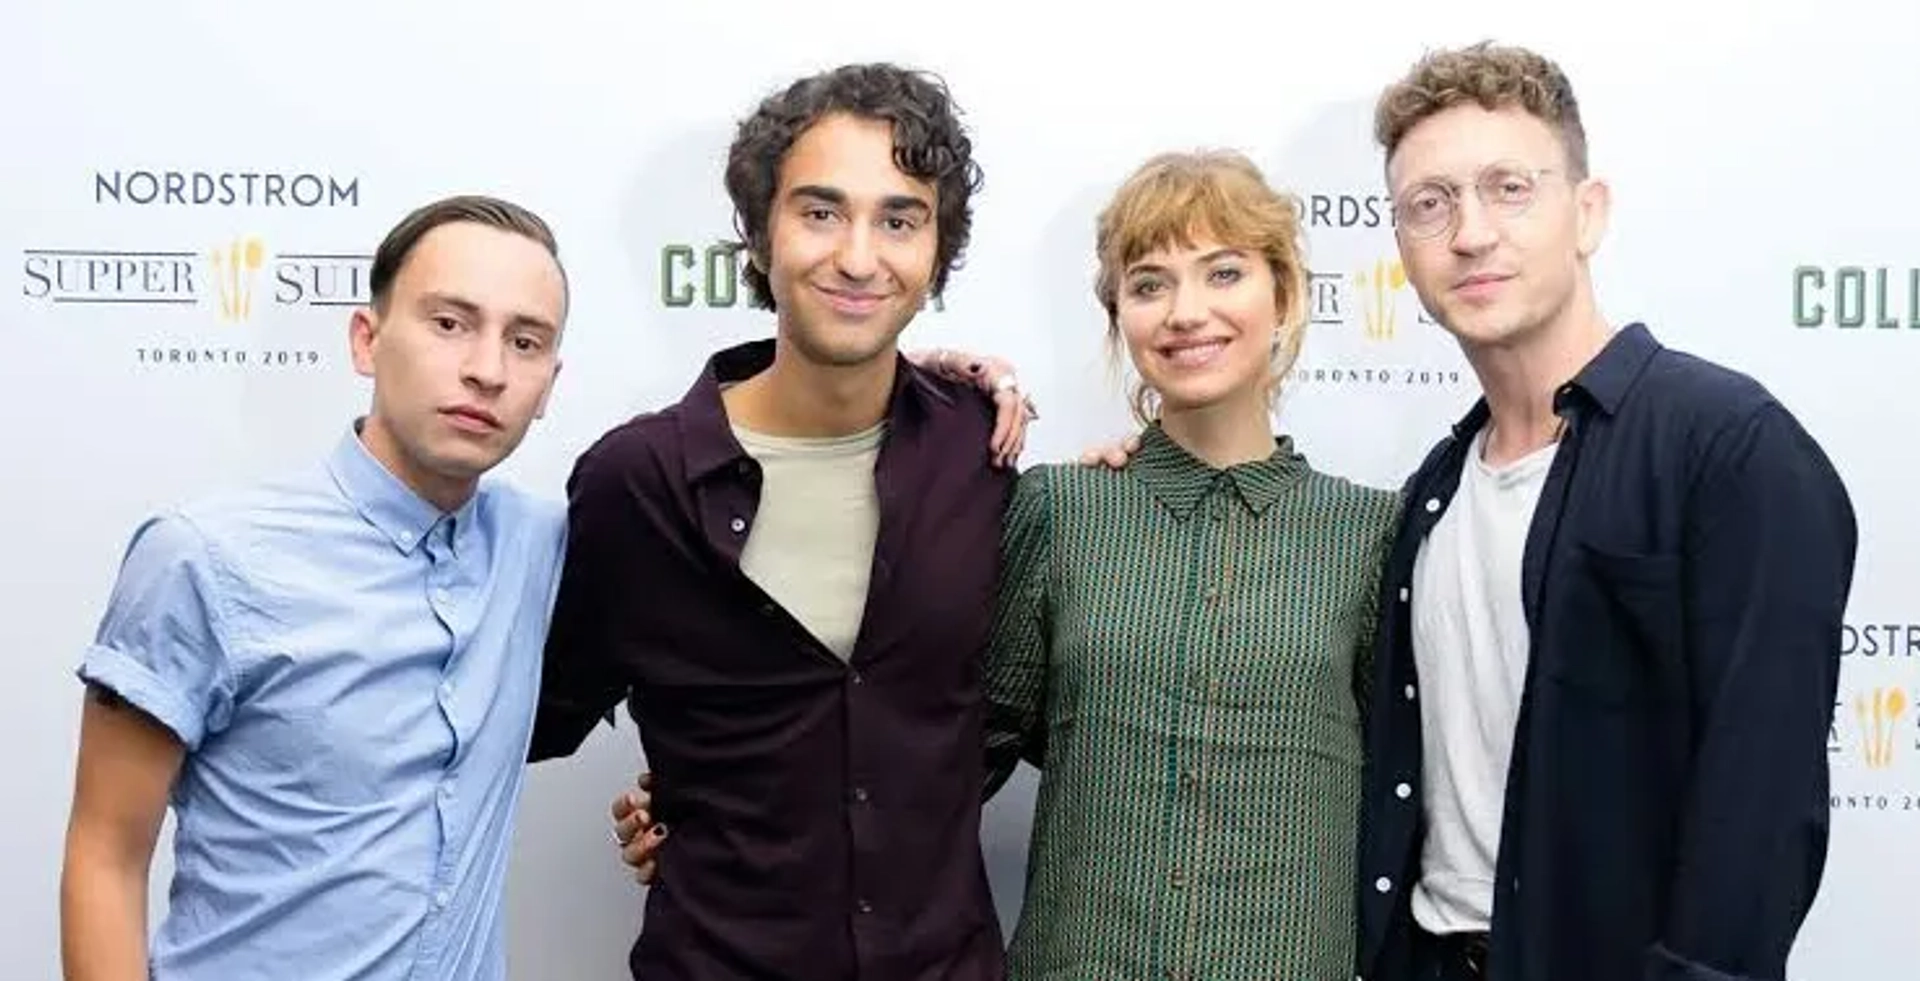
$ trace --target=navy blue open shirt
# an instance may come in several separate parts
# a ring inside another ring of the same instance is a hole
[[[1659,344],[1643,324],[1624,328],[1554,399],[1565,429],[1529,532],[1523,563],[1523,599],[1532,647],[1506,791],[1496,877],[1490,977],[1505,981],[1778,978],[1824,871],[1828,831],[1827,738],[1839,667],[1839,638],[1856,555],[1856,524],[1849,497],[1829,460],[1791,414],[1755,380]],[[1413,929],[1408,898],[1419,873],[1423,827],[1420,705],[1409,615],[1417,551],[1455,493],[1472,436],[1489,418],[1483,400],[1434,448],[1403,490],[1406,510],[1383,579],[1360,853],[1361,976],[1404,977]]]

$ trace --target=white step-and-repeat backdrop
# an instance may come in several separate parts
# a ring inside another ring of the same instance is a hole
[[[1596,171],[1615,186],[1615,223],[1596,270],[1605,309],[1614,320],[1647,319],[1664,340],[1757,374],[1800,414],[1844,472],[1863,524],[1857,583],[1841,645],[1846,667],[1831,736],[1834,834],[1826,885],[1794,959],[1794,978],[1846,981],[1916,977],[1914,894],[1920,878],[1920,524],[1913,507],[1917,450],[1902,415],[1920,381],[1920,196],[1915,181],[1920,18],[1906,0],[1839,0],[1772,10],[1745,0],[1564,6],[1367,0],[1357,3],[800,4],[449,0],[290,4],[72,0],[10,4],[0,19],[0,251],[16,284],[0,302],[0,588],[1,730],[12,753],[0,823],[0,977],[57,977],[57,884],[79,709],[72,668],[95,623],[130,527],[152,507],[315,458],[367,398],[345,355],[348,308],[365,294],[367,256],[390,223],[423,200],[470,189],[518,198],[555,224],[577,292],[552,412],[504,470],[525,485],[557,495],[574,454],[615,421],[678,396],[712,347],[765,331],[719,242],[729,233],[720,169],[733,120],[773,85],[840,61],[893,59],[942,72],[969,116],[986,174],[969,262],[907,340],[1004,354],[1017,363],[1043,409],[1028,461],[1059,459],[1129,428],[1120,387],[1108,371],[1090,285],[1093,213],[1123,174],[1153,151],[1208,145],[1240,147],[1309,203],[1313,324],[1280,418],[1322,468],[1391,486],[1474,393],[1472,380],[1450,340],[1426,319],[1396,266],[1369,127],[1372,97],[1428,46],[1493,38],[1539,47],[1568,68],[1584,104]],[[607,841],[606,801],[642,765],[625,725],[600,733],[576,759],[537,768],[523,810],[510,895],[515,978],[620,978],[640,906]],[[991,805],[987,841],[1003,916],[1016,914],[1032,785],[1027,773]],[[154,879],[157,912],[170,866],[163,855]]]

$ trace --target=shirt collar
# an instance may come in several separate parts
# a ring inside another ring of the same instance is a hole
[[[1274,453],[1267,458],[1218,469],[1192,455],[1166,434],[1157,421],[1142,434],[1141,447],[1128,468],[1179,520],[1184,520],[1220,481],[1253,513],[1260,516],[1309,471],[1306,459],[1296,451],[1290,437],[1277,436]]]
[[[1564,400],[1575,390],[1583,391],[1606,414],[1615,415],[1629,390],[1661,346],[1644,324],[1633,323],[1617,331],[1604,347],[1575,377],[1570,383],[1556,392],[1556,410],[1560,409]]]
[[[355,420],[348,433],[343,435],[326,461],[327,470],[346,499],[365,520],[376,528],[402,552],[409,554],[423,542],[443,518],[452,518],[456,531],[463,531],[473,524],[470,520],[480,495],[478,491],[450,516],[417,494],[375,458],[365,445],[360,435],[364,422],[362,418]]]
[[[680,403],[680,426],[688,478],[697,482],[726,467],[737,464],[748,456],[734,435],[722,398],[722,386],[750,378],[772,364],[776,343],[769,338],[733,346],[715,353]],[[896,354],[897,365],[887,413],[887,439],[911,435],[932,405],[953,406],[954,397],[903,356]]]
[[[1633,385],[1662,346],[1644,324],[1636,322],[1617,330],[1600,351],[1569,381],[1555,391],[1553,405],[1556,414],[1565,413],[1574,397],[1583,396],[1609,417],[1616,414]],[[1453,435],[1464,442],[1486,424],[1490,411],[1483,395],[1453,427]]]

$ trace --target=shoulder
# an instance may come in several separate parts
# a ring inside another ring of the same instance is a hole
[[[568,511],[564,501],[551,496],[535,494],[504,479],[490,478],[483,481],[480,488],[480,507],[490,514],[489,524],[517,531],[517,536],[535,544],[545,543],[554,544],[564,540]]]
[[[580,465],[602,468],[617,468],[637,461],[666,455],[680,449],[683,439],[680,423],[682,415],[681,407],[677,404],[639,413],[610,428],[588,445],[579,458]]]
[[[1384,538],[1391,535],[1401,515],[1404,498],[1404,491],[1363,484],[1350,478],[1310,468],[1305,481],[1309,498],[1335,522],[1352,525],[1369,538]]]
[[[1663,445],[1683,453],[1692,464],[1712,471],[1738,465],[1738,461],[1772,457],[1777,465],[1790,466],[1789,460],[1815,459],[1821,467],[1832,468],[1820,446],[1795,415],[1763,383],[1743,372],[1683,351],[1664,348],[1655,354],[1621,413],[1621,422],[1632,432],[1649,434]]]
[[[1012,494],[1015,508],[1043,506],[1047,503],[1052,493],[1052,489],[1059,475],[1070,470],[1070,465],[1054,463],[1043,463],[1028,467],[1019,474]]]
[[[167,594],[217,609],[258,579],[254,570],[273,567],[273,561],[312,546],[313,516],[325,508],[340,509],[338,498],[327,493],[328,478],[318,466],[289,475],[215,492],[148,513],[137,522],[125,542],[115,592],[120,597]]]
[[[1031,466],[1020,472],[1014,482],[1009,505],[1009,521],[1014,523],[1044,521],[1051,511],[1056,475],[1065,468],[1059,464],[1044,463]]]
[[[1748,419],[1766,410],[1779,407],[1779,402],[1763,384],[1748,374],[1688,352],[1662,347],[1650,360],[1635,394],[1643,409],[1702,428],[1716,429]]]
[[[1310,467],[1305,478],[1307,487],[1315,496],[1326,500],[1333,505],[1369,516],[1390,518],[1400,505],[1401,495],[1399,490],[1365,484],[1350,478]]]
[[[915,399],[922,409],[929,434],[936,440],[985,445],[994,429],[997,417],[997,405],[990,396],[970,383],[954,381],[903,360],[899,370],[907,373],[906,385],[913,390]]]
[[[952,413],[958,418],[991,423],[995,416],[997,407],[992,397],[970,382],[954,380],[936,372],[919,367],[903,357],[899,363],[899,370],[908,374],[908,384],[917,388],[922,395],[930,396],[929,404],[938,407],[945,413]]]
[[[677,404],[637,414],[608,430],[589,444],[576,458],[567,482],[568,495],[576,499],[623,487],[661,485],[682,468],[684,434],[681,425],[682,410]]]
[[[202,580],[214,569],[213,552],[203,524],[208,518],[218,521],[221,515],[207,513],[208,501],[197,501],[155,511],[143,517],[135,524],[125,544],[120,575],[123,585],[162,584],[176,576]]]
[[[303,548],[318,527],[327,527],[324,516],[346,516],[349,510],[328,472],[318,464],[203,496],[155,514],[142,528],[162,535],[161,540],[174,546],[196,549],[201,561],[231,582],[246,582],[245,566],[264,555]]]

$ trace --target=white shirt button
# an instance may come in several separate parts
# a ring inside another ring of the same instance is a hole
[[[1416,695],[1416,689],[1414,685],[1409,684],[1404,687],[1404,695],[1405,699],[1411,701],[1415,699]]]
[[[1404,603],[1408,601],[1410,596],[1410,590],[1406,587],[1399,587],[1398,594],[1399,600]]]
[[[434,602],[444,605],[448,602],[450,595],[446,589],[436,587],[432,592],[432,598]]]
[[[747,523],[743,518],[735,517],[730,522],[730,529],[737,534],[742,532],[747,528]]]
[[[402,545],[411,545],[414,539],[413,533],[403,531],[396,536]]]
[[[1395,789],[1395,793],[1398,798],[1404,800],[1408,799],[1411,795],[1411,788],[1409,784],[1403,782],[1397,785]]]
[[[1383,894],[1391,892],[1392,887],[1392,883],[1389,878],[1384,876],[1377,879],[1375,883],[1375,887],[1378,892]]]
[[[442,682],[439,686],[438,690],[440,695],[444,698],[451,699],[453,694],[450,682]]]
[[[450,893],[446,890],[440,890],[434,897],[434,905],[438,908],[443,908],[451,901]]]
[[[1430,513],[1435,513],[1439,511],[1441,507],[1441,501],[1437,498],[1431,498],[1426,501],[1425,506],[1426,511]]]

